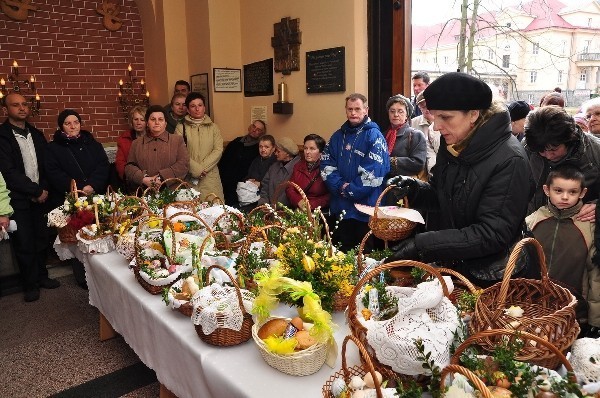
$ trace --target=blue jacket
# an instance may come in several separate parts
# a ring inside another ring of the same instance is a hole
[[[321,175],[331,194],[330,207],[331,213],[337,217],[345,210],[345,219],[356,219],[360,221],[368,221],[368,215],[358,211],[353,204],[357,203],[374,206],[381,192],[384,178],[390,170],[390,164],[386,141],[376,124],[366,117],[361,124],[352,127],[347,120],[332,136],[321,156]],[[346,183],[350,184],[342,191],[342,186]]]

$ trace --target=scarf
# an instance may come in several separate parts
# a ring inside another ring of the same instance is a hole
[[[259,138],[254,138],[248,135],[244,136],[239,141],[246,147],[255,145],[259,143]]]
[[[392,152],[396,141],[397,133],[400,128],[404,126],[404,124],[396,126],[391,125],[387,132],[385,136],[385,139],[387,143],[388,150],[388,154],[391,155]]]
[[[30,133],[26,125],[25,128],[21,128],[17,126],[10,124],[11,127],[14,133],[18,134],[26,138],[27,138]]]
[[[63,131],[61,131],[61,136],[67,140],[75,141],[76,140],[81,137],[81,133],[79,133],[75,136],[71,136],[66,133]]]

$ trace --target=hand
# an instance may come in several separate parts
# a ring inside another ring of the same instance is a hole
[[[39,203],[43,203],[47,200],[48,196],[48,192],[47,190],[43,190],[42,194],[37,198],[34,200]]]
[[[576,220],[585,222],[586,221],[595,222],[595,212],[596,204],[594,203],[588,203],[583,205],[580,211],[576,216]]]
[[[90,195],[94,193],[94,189],[91,185],[87,185],[83,187],[82,190],[83,191],[87,194],[85,195]]]
[[[3,228],[6,230],[8,229],[10,223],[10,219],[9,216],[0,216],[0,229]]]
[[[396,197],[402,198],[406,196],[412,196],[416,194],[418,190],[427,188],[429,184],[419,180],[412,177],[400,176],[396,176],[389,179],[386,183],[387,186],[393,186],[395,185],[397,189],[393,191]]]
[[[247,181],[247,182],[251,182],[252,183],[258,187],[260,187],[261,184],[260,181],[258,181],[254,179],[250,179],[248,180]]]
[[[157,183],[157,177],[159,176],[147,176],[143,178],[142,183],[147,187],[155,186],[161,183],[158,181]]]
[[[413,260],[420,261],[420,256],[417,248],[415,242],[415,238],[408,238],[398,243],[396,246],[391,248],[393,254],[385,259],[383,263],[389,263],[394,261],[403,260]]]

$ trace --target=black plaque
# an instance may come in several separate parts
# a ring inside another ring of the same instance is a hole
[[[244,96],[248,97],[257,96],[269,96],[274,94],[273,82],[273,58],[245,65],[244,66]]]
[[[345,47],[338,47],[327,49],[314,51],[306,53],[306,87],[307,93],[338,92],[343,92],[346,90],[345,83]]]

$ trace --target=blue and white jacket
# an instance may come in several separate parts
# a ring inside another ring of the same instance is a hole
[[[331,194],[330,207],[331,214],[337,217],[345,210],[345,219],[355,219],[367,222],[369,216],[358,211],[353,204],[357,203],[374,206],[381,192],[384,178],[390,170],[390,164],[386,141],[377,124],[373,122],[366,116],[362,123],[353,127],[347,120],[332,136],[321,156],[321,175]],[[343,191],[342,186],[346,183],[349,183]]]

